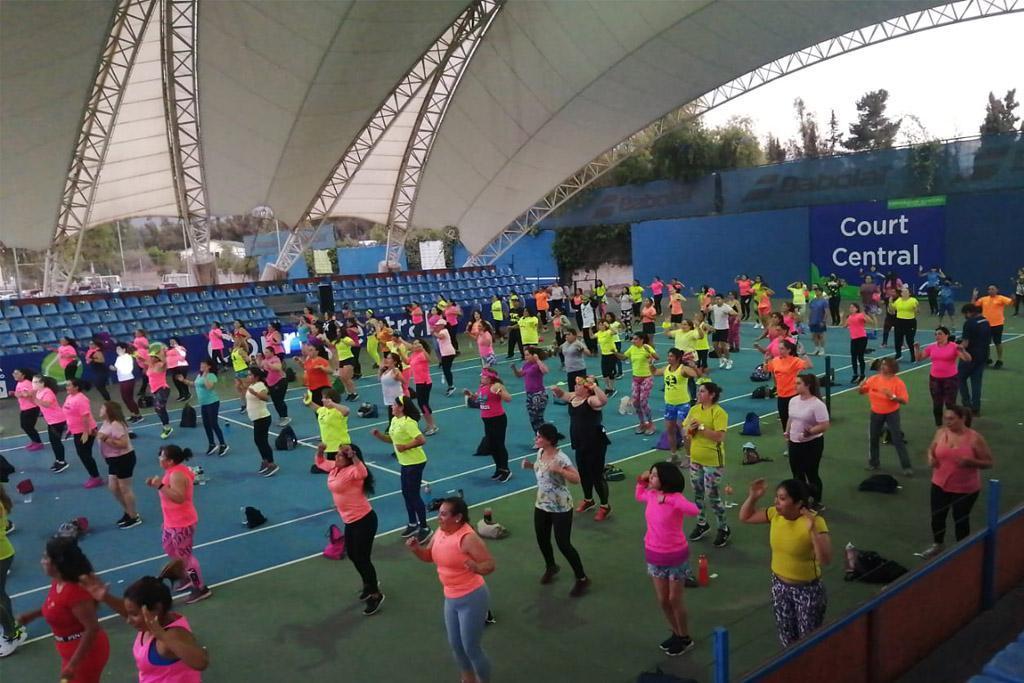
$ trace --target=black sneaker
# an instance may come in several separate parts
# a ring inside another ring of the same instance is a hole
[[[365,616],[369,616],[375,614],[379,609],[385,598],[384,593],[377,593],[366,597],[365,606],[362,614]]]
[[[124,513],[115,523],[115,525],[120,526],[128,520],[131,519],[127,514],[128,513]]]
[[[140,415],[133,415],[127,419],[127,422],[132,423],[137,423],[142,421],[144,418]]]
[[[512,478],[512,474],[510,470],[504,470],[499,473],[497,480],[501,483],[506,483]]]
[[[264,461],[258,471],[258,474],[263,475],[270,469],[270,464]]]
[[[695,642],[687,636],[679,636],[665,651],[668,656],[679,656],[690,650],[695,646]]]
[[[17,528],[15,524],[12,520],[8,519],[6,525],[5,534],[12,534]]]
[[[268,478],[273,476],[277,474],[279,470],[279,466],[276,464],[271,464],[268,468],[263,474],[264,477]]]
[[[379,584],[376,590],[371,589],[367,587],[362,588],[358,595],[358,599],[361,601],[366,601],[368,598],[376,593],[380,593],[380,589]]]
[[[613,388],[605,391],[606,397],[610,398],[614,396],[616,393],[616,389]]]
[[[713,543],[714,547],[718,548],[722,548],[728,545],[729,539],[731,535],[731,530],[727,527],[719,528]]]
[[[546,585],[551,583],[560,570],[560,567],[557,565],[551,565],[553,566],[547,567],[540,580],[540,583]]]
[[[217,453],[218,457],[222,457],[226,455],[230,449],[230,446],[226,444],[219,446]]]
[[[569,597],[581,597],[586,593],[590,585],[590,580],[586,577],[576,580],[572,588],[569,593]]]
[[[412,524],[408,524],[400,534],[402,538],[407,538],[412,536],[417,533],[419,526]]]
[[[689,541],[698,541],[705,537],[711,531],[710,525],[706,523],[699,523],[691,532],[688,537]]]
[[[490,479],[495,480],[497,480],[501,475],[501,471],[499,470],[493,473],[490,477]]]
[[[496,623],[496,619],[493,614],[494,613],[489,609],[485,618],[485,625],[492,625]]]
[[[992,365],[993,369],[999,369],[1003,367],[1003,362],[1002,360],[998,360]]]
[[[668,650],[676,641],[679,637],[675,633],[671,633],[669,637],[660,643],[659,647],[664,651],[668,651]]]
[[[218,450],[218,446],[214,444],[210,444],[206,452],[206,456],[211,456],[215,454]]]
[[[415,535],[417,540],[420,545],[426,545],[430,539],[433,532],[431,528],[425,527],[421,527],[417,529]]]
[[[698,588],[699,584],[696,578],[691,575],[686,575],[684,579],[684,588]]]
[[[70,466],[67,461],[56,461],[50,468],[52,472],[56,473],[60,473],[66,471]]]
[[[143,522],[141,515],[137,515],[133,518],[127,516],[120,522],[118,522],[117,526],[122,529],[126,529],[134,527],[139,525]]]

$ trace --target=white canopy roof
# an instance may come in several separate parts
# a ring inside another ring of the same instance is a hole
[[[659,116],[764,63],[847,31],[941,3],[930,0],[679,0],[507,0],[470,62],[449,107],[422,178],[412,225],[422,227],[459,226],[465,244],[475,252],[536,200],[591,159]],[[341,155],[395,86],[466,5],[468,0],[343,0],[293,2],[288,0],[200,0],[198,15],[198,73],[202,138],[209,210],[213,215],[243,214],[260,205],[270,205],[279,219],[290,226],[300,217]],[[50,239],[82,115],[111,18],[114,0],[3,0],[0,13],[0,240],[10,246],[44,249]],[[100,180],[90,223],[134,215],[176,214],[163,122],[157,24],[154,20],[141,49]],[[415,109],[404,111],[339,201],[334,213],[383,220]]]

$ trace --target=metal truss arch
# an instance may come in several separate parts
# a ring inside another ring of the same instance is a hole
[[[119,0],[114,9],[110,30],[98,63],[96,75],[84,108],[82,121],[62,195],[53,238],[45,257],[43,290],[48,296],[66,293],[78,268],[83,238],[91,216],[96,190],[124,93],[148,24],[157,0]],[[73,254],[69,254],[66,245],[73,239],[77,240]]]
[[[500,5],[496,0],[474,0],[439,37],[427,50],[388,96],[345,151],[309,204],[306,210],[292,229],[275,262],[267,265],[261,275],[262,280],[283,279],[294,264],[314,242],[334,207],[366,160],[383,136],[420,90],[435,74],[450,52],[458,46],[486,15],[481,11],[481,6]]]
[[[399,263],[415,206],[422,174],[430,155],[436,136],[455,91],[473,55],[505,0],[479,0],[470,9],[477,14],[468,22],[471,27],[463,40],[454,43],[441,64],[435,71],[412,129],[399,170],[395,189],[389,208],[387,242],[385,262],[388,268],[396,268]]]
[[[482,248],[467,259],[465,266],[491,265],[524,236],[536,228],[543,219],[627,158],[652,145],[659,139],[710,110],[764,85],[811,66],[863,48],[922,31],[1024,10],[1024,0],[964,0],[911,13],[842,34],[763,65],[710,91],[672,111],[608,149],[532,205]]]

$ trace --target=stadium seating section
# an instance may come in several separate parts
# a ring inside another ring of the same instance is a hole
[[[160,339],[206,333],[212,321],[242,320],[247,326],[259,328],[277,317],[263,299],[270,296],[303,295],[307,305],[316,310],[318,306],[318,284],[331,282],[337,310],[346,304],[359,313],[371,308],[379,315],[401,316],[405,305],[416,300],[425,307],[434,303],[439,295],[456,300],[467,315],[474,308],[480,308],[488,317],[491,298],[496,293],[504,296],[514,290],[523,294],[530,290],[527,282],[507,269],[472,268],[467,269],[324,278],[179,289],[69,296],[41,303],[28,300],[5,302],[0,306],[0,352],[9,354],[41,351],[54,345],[61,335],[85,341],[103,330],[116,338],[129,337],[136,327],[142,327],[152,339]]]

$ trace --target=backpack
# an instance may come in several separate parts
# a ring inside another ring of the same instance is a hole
[[[741,433],[741,435],[750,436],[761,436],[760,421],[759,416],[753,412],[749,412],[746,414]]]
[[[361,418],[374,419],[378,417],[378,408],[375,404],[363,403],[356,412]]]
[[[874,551],[857,549],[849,543],[846,549],[846,581],[857,581],[874,584],[888,584],[907,572],[906,568],[894,561],[886,559]]]
[[[659,666],[653,670],[640,673],[636,680],[636,683],[697,683],[696,679],[688,678],[682,678],[669,673],[665,673]]]
[[[275,440],[275,449],[279,451],[287,451],[295,449],[298,441],[297,436],[294,431],[290,426],[285,426],[277,436]]]
[[[769,387],[765,386],[758,386],[753,390],[751,394],[751,398],[756,399],[765,399],[769,398],[770,392]]]
[[[328,542],[323,551],[323,556],[332,560],[342,560],[345,556],[345,540],[342,530],[335,524],[331,524],[327,532]]]
[[[858,490],[864,492],[874,492],[890,494],[894,494],[901,488],[898,481],[892,475],[882,474],[876,474],[870,476],[859,484]]]
[[[197,414],[195,408],[190,405],[185,405],[182,410],[180,422],[180,426],[183,428],[195,428],[197,425]]]
[[[750,380],[756,382],[763,382],[771,380],[772,377],[770,373],[765,370],[763,364],[758,364],[750,375]]]
[[[244,523],[247,528],[252,529],[256,528],[267,522],[267,518],[262,513],[259,509],[251,506],[246,506],[244,509],[245,522]]]
[[[763,462],[772,462],[772,459],[763,457],[759,454],[756,445],[751,442],[748,442],[742,445],[742,465],[751,465]]]

